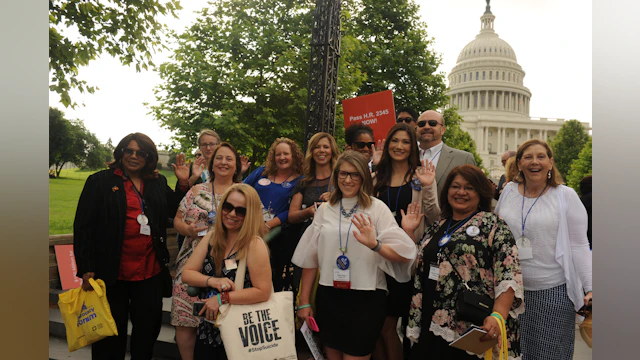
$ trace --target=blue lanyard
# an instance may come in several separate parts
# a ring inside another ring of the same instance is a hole
[[[429,162],[433,162],[434,159],[441,153],[442,149],[442,147],[430,160],[429,158]],[[425,150],[424,150],[425,152],[427,151]]]
[[[399,201],[399,197],[402,189],[406,183],[402,185],[401,185],[397,192],[395,209],[391,212],[393,212],[397,214],[397,212]],[[387,191],[388,199],[387,203],[389,208],[391,209],[390,195],[391,187],[392,186],[388,186]]]
[[[525,217],[524,212],[524,204],[526,189],[526,184],[524,184],[524,189],[522,197],[522,211],[521,215],[522,223],[522,237],[524,237],[525,224],[528,216],[532,209],[535,205],[546,189],[548,185],[547,183],[540,193],[536,198],[536,199],[528,211]]]
[[[318,184],[318,179],[316,178],[315,180],[317,193],[318,197],[318,201],[320,201],[319,198],[320,197],[322,193],[320,191],[320,186]],[[327,184],[327,190],[328,192],[331,180],[331,178],[332,174],[329,178],[329,182]]]
[[[342,246],[342,235],[341,231],[342,215],[343,209],[342,204],[342,200],[340,200],[340,207],[339,220],[340,218],[339,227],[339,237],[340,245],[339,249],[342,253],[344,255],[347,251],[348,247],[348,243],[350,232],[351,227],[354,223],[351,221],[348,229],[346,243],[344,249]],[[356,206],[358,205],[357,203]]]
[[[144,213],[145,206],[144,200],[142,196],[131,179],[130,178],[126,173],[127,172],[123,172],[124,175],[126,180],[130,181],[139,200],[142,213],[143,215]]]
[[[453,219],[453,215],[449,220],[447,228],[443,237],[448,237],[458,229],[462,226],[467,223],[468,220],[476,214],[477,214],[477,210],[476,212],[474,212],[465,219],[454,228],[453,230],[449,231]],[[439,247],[445,246],[448,241],[441,245],[439,244],[438,243]]]

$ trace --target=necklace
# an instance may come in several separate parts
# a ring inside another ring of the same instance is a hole
[[[357,202],[354,206],[348,213],[345,210],[342,206],[342,199],[340,202],[340,209],[342,216],[344,216],[346,218],[350,218],[356,210],[359,204]]]

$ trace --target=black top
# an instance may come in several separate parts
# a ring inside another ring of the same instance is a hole
[[[378,198],[382,201],[388,206],[392,213],[395,212],[395,218],[399,226],[401,226],[402,215],[401,214],[401,210],[407,211],[407,206],[411,203],[413,194],[412,193],[412,188],[410,183],[407,183],[402,186],[394,187],[388,187],[382,192]],[[398,192],[400,193],[398,197]]]
[[[590,193],[582,195],[581,200],[583,204],[584,205],[588,215],[588,226],[587,235],[590,247],[591,249],[592,247],[592,193]]]
[[[115,173],[111,168],[96,173],[89,176],[82,191],[78,204],[74,222],[74,251],[76,259],[78,277],[87,272],[95,272],[95,278],[100,278],[109,286],[116,282],[120,266],[120,260],[124,236],[127,206],[124,179]],[[166,230],[169,223],[168,219],[176,213],[179,202],[185,194],[177,188],[175,193],[167,184],[167,179],[160,173],[156,179],[144,180],[144,194],[145,214],[148,218],[156,256],[163,270],[168,269],[170,258],[166,243]]]

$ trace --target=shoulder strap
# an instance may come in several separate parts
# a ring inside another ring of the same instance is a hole
[[[236,274],[235,283],[235,289],[238,290],[242,290],[244,287],[244,279],[246,272],[247,265],[246,262],[248,255],[246,255],[241,259],[240,259],[238,267]],[[258,238],[264,247],[268,250],[264,241],[262,238],[258,237]],[[272,291],[273,293],[273,289],[272,287]]]

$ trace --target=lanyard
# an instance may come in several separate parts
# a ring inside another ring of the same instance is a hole
[[[291,184],[286,181],[293,175],[293,172],[280,184],[283,188],[287,188],[291,187]],[[277,178],[277,173],[275,177],[274,175],[274,184]],[[267,178],[268,180],[268,177]]]
[[[344,249],[342,246],[342,234],[341,232],[342,214],[344,210],[342,206],[342,199],[340,202],[340,208],[339,221],[340,219],[339,226],[339,237],[340,245],[339,249],[342,253],[344,255],[347,251],[348,247],[348,243],[351,227],[354,223],[351,221],[348,229],[346,241]],[[358,206],[358,202],[354,207],[354,209]],[[350,216],[349,219],[351,218]]]
[[[143,215],[144,213],[145,205],[144,200],[142,196],[138,190],[134,183],[128,175],[124,172],[123,171],[126,180],[130,181],[139,200],[142,213]]]
[[[442,147],[430,160],[429,158],[429,162],[433,162],[434,159],[441,153],[442,149]],[[426,152],[428,149],[427,150],[423,150],[426,154]]]
[[[399,197],[402,189],[406,183],[399,187],[397,194],[396,199],[395,209],[392,212],[396,214],[397,214],[397,212],[399,201]],[[387,191],[387,195],[388,200],[387,203],[389,208],[391,209],[390,195],[391,187],[392,186],[388,186]]]
[[[453,215],[449,220],[447,228],[442,238],[450,238],[451,234],[453,233],[463,225],[466,224],[469,219],[476,214],[477,214],[477,210],[471,214],[465,219],[457,225],[456,224],[455,228],[450,231],[450,227],[453,220]],[[449,240],[442,242],[440,240],[438,244],[440,248],[441,247],[445,245],[448,241]]]
[[[522,199],[522,211],[521,215],[522,223],[522,235],[524,238],[524,233],[525,225],[527,218],[532,209],[535,205],[546,189],[548,184],[547,184],[536,198],[532,205],[529,209],[525,217],[524,212],[524,204],[526,189],[526,184],[524,184],[524,189]]]
[[[316,178],[315,180],[317,193],[318,197],[318,200],[322,193],[320,191],[320,186],[318,184],[318,179]],[[329,188],[331,181],[331,175],[329,178],[329,181],[326,186],[327,186],[327,190],[328,192]]]

